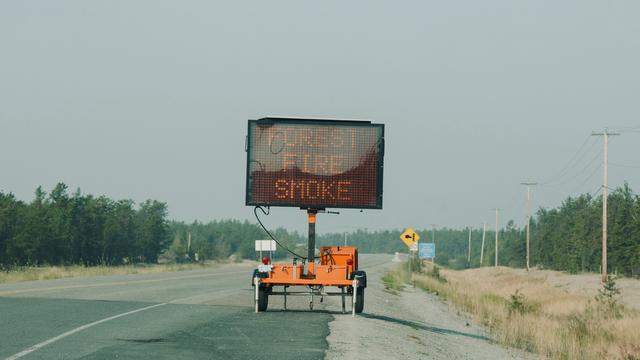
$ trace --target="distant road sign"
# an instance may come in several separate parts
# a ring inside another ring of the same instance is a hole
[[[413,245],[419,241],[420,237],[412,228],[408,228],[400,235],[400,239],[411,249]]]
[[[418,253],[420,258],[427,259],[431,258],[432,260],[435,256],[435,243],[420,243],[419,245],[419,249]]]
[[[255,251],[276,251],[276,242],[273,240],[255,240]]]

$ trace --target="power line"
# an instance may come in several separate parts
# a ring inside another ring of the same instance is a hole
[[[595,198],[598,194],[601,190],[602,192],[602,186],[598,186],[595,190],[589,193],[588,194]]]
[[[614,192],[620,189],[621,188],[614,188],[607,186],[607,189],[611,191],[615,191]],[[630,192],[630,194],[636,196],[640,196],[640,194],[632,192]]]
[[[581,175],[591,170],[593,165],[596,164],[596,168],[598,168],[600,164],[599,163],[601,157],[603,153],[602,149],[599,152],[595,154],[595,155],[587,165],[583,167],[581,171],[572,178],[568,180],[573,180],[577,178]],[[563,184],[567,183],[568,182],[564,182]]]
[[[616,132],[640,132],[640,125],[633,125],[635,126],[631,126],[618,128],[615,129]]]
[[[575,193],[580,191],[578,189],[582,188],[588,182],[596,175],[601,168],[599,164],[595,167],[592,170],[592,171],[589,176],[584,179],[584,180],[579,186],[575,187],[574,186],[574,190],[570,193]]]
[[[557,188],[579,178],[585,173],[589,173],[589,171],[593,171],[593,165],[598,164],[601,157],[603,153],[602,149],[593,156],[590,161],[576,173],[573,176],[553,185],[549,185],[549,183],[540,183],[541,186],[553,187]]]
[[[313,259],[309,260],[309,258],[306,258],[289,249],[289,248],[278,241],[264,225],[258,215],[257,211],[260,210],[266,216],[268,216],[270,212],[270,208],[268,206],[266,210],[263,207],[259,206],[255,206],[254,209],[254,214],[258,222],[266,234],[281,247],[285,249],[285,250],[293,255],[303,259],[307,259],[308,261],[313,261]]]
[[[570,158],[561,170],[554,176],[539,183],[542,185],[548,184],[554,182],[555,182],[562,178],[569,173],[569,170],[576,166],[584,157],[588,153],[590,149],[594,148],[596,143],[594,140],[585,152],[581,151],[588,145],[589,141],[593,139],[592,136],[587,136],[581,145],[578,149]]]
[[[618,166],[616,167],[631,168],[639,168],[640,170],[640,165],[631,165],[615,163],[609,162],[609,165]]]

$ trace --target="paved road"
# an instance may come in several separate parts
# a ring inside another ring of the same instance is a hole
[[[488,340],[482,329],[470,326],[467,319],[456,314],[434,296],[409,287],[395,295],[386,291],[380,279],[387,268],[393,265],[390,255],[363,255],[360,260],[360,267],[368,272],[368,287],[365,294],[365,313],[355,318],[340,313],[339,298],[330,298],[308,311],[308,297],[289,298],[287,312],[282,311],[282,297],[269,297],[269,311],[257,314],[253,312],[251,274],[254,266],[250,264],[229,265],[201,270],[169,273],[66,279],[0,285],[0,359],[113,359],[117,358],[194,359],[404,359],[485,359],[528,358],[527,354],[516,353],[504,349]]]
[[[13,284],[0,286],[0,358],[51,359],[157,358],[284,359],[322,359],[328,347],[326,339],[329,332],[328,324],[336,316],[349,316],[338,313],[339,307],[319,304],[314,312],[309,312],[306,297],[290,300],[288,306],[291,311],[282,312],[280,300],[270,301],[270,312],[253,314],[250,278],[252,265],[233,265],[210,269],[170,273],[66,279]],[[391,258],[373,255],[361,258],[361,267],[379,266]]]

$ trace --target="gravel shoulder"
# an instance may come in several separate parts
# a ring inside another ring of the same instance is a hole
[[[448,306],[435,296],[416,288],[408,287],[394,294],[385,290],[381,278],[385,271],[394,263],[388,262],[382,265],[367,268],[368,284],[365,295],[365,306],[364,313],[354,318],[350,316],[337,316],[329,325],[330,334],[327,338],[329,346],[325,359],[331,360],[358,359],[532,359],[536,356],[516,350],[506,349],[490,340],[483,329],[474,325],[462,314],[452,313]]]

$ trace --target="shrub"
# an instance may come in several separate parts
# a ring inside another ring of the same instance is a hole
[[[604,313],[606,317],[618,319],[622,319],[622,307],[619,302],[620,290],[615,281],[615,276],[608,275],[604,283],[602,288],[598,290],[598,293],[595,298],[601,309]]]
[[[509,315],[513,315],[515,313],[522,315],[533,312],[536,307],[525,298],[524,294],[521,293],[519,289],[517,289],[514,294],[510,295],[510,298],[507,304]]]
[[[437,266],[432,266],[434,267],[425,274],[433,278],[442,283],[446,283],[447,281],[445,277],[440,273],[440,268]]]

